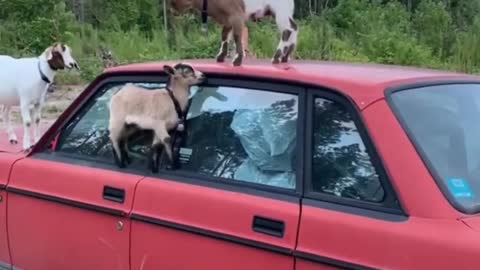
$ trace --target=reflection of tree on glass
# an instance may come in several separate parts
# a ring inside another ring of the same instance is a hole
[[[232,87],[196,87],[192,88],[191,103],[187,116],[186,133],[180,152],[179,169],[212,176],[286,188],[295,188],[295,164],[298,103],[296,95]],[[108,135],[109,103],[111,97],[124,83],[107,86],[98,93],[89,107],[85,108],[67,128],[62,142],[57,150],[84,156],[87,158],[100,159],[113,164],[113,155]],[[132,161],[139,166],[146,166],[153,132],[145,131],[138,133],[129,140],[129,154],[133,157]],[[162,84],[136,84],[146,88],[162,88]]]
[[[111,161],[113,157],[111,150],[111,146],[108,137],[109,103],[112,95],[120,89],[125,83],[117,83],[105,86],[96,96],[89,106],[85,107],[83,111],[74,119],[66,129],[62,142],[57,150],[64,152],[72,153],[92,158],[100,158],[106,160]],[[149,133],[145,132],[131,139],[142,142],[136,142],[129,144],[131,153],[137,158],[144,158],[148,149],[146,142],[151,138]],[[149,89],[159,88],[165,85],[163,83],[133,83]]]
[[[379,179],[371,162],[367,152],[350,113],[339,103],[318,98],[315,101],[315,105],[313,131],[314,129],[313,140],[314,145],[313,154],[313,177],[312,182],[314,191],[322,192],[337,196],[370,201],[382,201],[384,194]]]
[[[295,174],[294,157],[296,146],[296,139],[297,99],[294,95],[231,87],[217,87],[215,88],[204,88],[201,92],[209,97],[205,99],[198,99],[195,95],[190,108],[192,113],[189,117],[186,140],[183,149],[188,149],[190,154],[183,159],[180,166],[181,170],[192,171],[206,175],[251,182],[280,187],[295,188]],[[219,95],[224,98],[212,98]]]

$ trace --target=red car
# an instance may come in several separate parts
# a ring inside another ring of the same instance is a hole
[[[267,60],[250,60],[240,67],[216,63],[212,60],[190,60],[195,67],[206,73],[208,79],[203,85],[193,88],[187,123],[187,132],[179,148],[179,166],[173,170],[164,167],[155,175],[148,168],[148,153],[152,133],[147,130],[139,133],[129,141],[129,150],[134,162],[122,170],[115,165],[108,135],[108,107],[110,96],[126,83],[134,83],[147,88],[163,87],[167,80],[162,63],[133,64],[109,69],[96,78],[46,132],[30,153],[25,154],[9,145],[6,135],[1,138],[4,152],[0,153],[0,269],[47,270],[88,270],[227,269],[289,270],[346,269],[480,269],[480,77],[428,70],[390,66],[297,61],[287,64],[274,66]]]

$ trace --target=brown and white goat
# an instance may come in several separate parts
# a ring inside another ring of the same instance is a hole
[[[192,9],[203,12],[202,13],[206,19],[206,14],[223,27],[221,38],[221,43],[220,50],[216,57],[217,62],[223,62],[228,53],[228,39],[232,31],[237,53],[233,60],[233,65],[238,66],[242,64],[245,52],[242,42],[242,33],[245,26],[245,22],[249,20],[256,21],[266,16],[273,16],[275,20],[280,33],[280,40],[272,60],[273,65],[281,62],[286,63],[295,49],[297,43],[297,39],[299,28],[293,18],[293,15],[295,7],[294,0],[169,0],[174,12],[178,14],[184,13]]]
[[[124,86],[116,93],[112,96],[110,106],[109,135],[113,148],[115,161],[120,168],[125,167],[127,163],[131,162],[126,150],[128,137],[133,134],[136,130],[152,130],[154,134],[150,164],[153,172],[158,172],[158,167],[159,149],[161,144],[172,165],[174,160],[169,132],[175,129],[182,130],[184,117],[185,117],[189,99],[191,86],[199,84],[203,82],[205,78],[204,74],[187,64],[180,63],[172,67],[165,64],[164,71],[169,75],[169,80],[166,87],[162,89],[148,90],[129,83]]]
[[[112,51],[106,48],[100,48],[101,52],[101,57],[104,68],[108,68],[117,66],[118,64],[115,60],[113,56]]]
[[[41,55],[33,57],[16,58],[8,55],[0,55],[0,97],[0,104],[4,106],[3,111],[3,118],[5,122],[9,140],[11,144],[18,144],[17,137],[11,124],[10,111],[12,106],[19,106],[23,125],[23,150],[27,151],[31,148],[32,144],[30,131],[33,120],[33,129],[34,143],[38,142],[41,136],[40,129],[41,114],[45,101],[48,87],[55,79],[58,71],[66,69],[70,70],[74,68],[79,69],[77,62],[73,57],[71,48],[66,44],[57,42],[45,49]]]

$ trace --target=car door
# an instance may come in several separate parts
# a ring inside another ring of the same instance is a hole
[[[83,104],[65,123],[53,141],[53,146],[19,161],[13,167],[8,188],[8,229],[12,260],[17,269],[39,270],[43,269],[96,270],[128,270],[130,266],[129,254],[130,250],[130,235],[131,223],[128,215],[132,209],[135,187],[143,177],[141,173],[134,170],[135,164],[129,169],[119,170],[114,164],[108,137],[108,102],[110,97],[123,83],[106,80],[94,88],[85,90],[92,95],[87,101],[75,104]]]
[[[8,199],[6,191],[11,166],[16,160],[22,158],[23,154],[21,153],[6,152],[2,152],[0,155],[0,269],[10,269],[11,265],[9,247],[8,237],[7,232],[7,199]]]
[[[298,245],[295,252],[297,270],[343,269],[389,269],[394,261],[408,261],[408,257],[402,257],[403,250],[395,245],[405,245],[408,241],[405,234],[407,218],[398,203],[397,198],[358,114],[352,104],[341,95],[312,89],[309,93],[307,104],[307,135],[305,157],[305,197],[302,201],[302,213],[299,231]],[[423,226],[411,227],[423,230],[427,227]]]
[[[301,175],[302,120],[304,91],[299,87],[284,84],[236,80],[217,79],[209,75],[208,84],[197,89],[193,95],[187,119],[186,134],[179,149],[178,166],[172,170],[163,169],[157,174],[147,177],[138,184],[132,215],[132,270],[177,269],[229,269],[294,270],[294,259],[292,255],[296,242],[300,210]]]

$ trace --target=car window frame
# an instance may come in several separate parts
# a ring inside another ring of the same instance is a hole
[[[360,109],[352,99],[338,91],[328,89],[328,88],[316,87],[309,87],[307,96],[306,135],[305,134],[306,144],[312,146],[306,148],[304,160],[305,162],[305,173],[304,196],[309,204],[323,208],[327,208],[344,212],[394,221],[404,221],[408,216],[404,210],[399,196],[392,184],[391,178],[388,173],[369,132],[364,122]],[[375,202],[337,196],[323,192],[314,191],[312,187],[313,177],[313,145],[314,141],[313,137],[314,113],[314,104],[317,97],[338,103],[346,109],[350,114],[372,164],[378,176],[381,185],[384,191],[384,200],[380,202]]]
[[[210,75],[207,74],[208,79],[204,86],[220,86],[242,88],[253,91],[262,91],[276,93],[292,94],[296,96],[298,101],[297,108],[298,113],[297,117],[296,144],[297,157],[296,164],[296,180],[295,189],[291,189],[243,181],[236,181],[233,179],[228,179],[214,176],[210,176],[187,171],[175,170],[170,170],[166,169],[166,154],[162,151],[160,169],[158,174],[151,174],[150,177],[161,179],[166,179],[213,187],[218,186],[224,188],[228,186],[233,190],[245,188],[259,192],[271,192],[275,194],[290,195],[301,195],[303,190],[303,168],[304,164],[303,159],[304,145],[304,130],[303,126],[305,113],[305,109],[306,91],[305,87],[298,83],[284,82],[268,79],[245,76],[223,76],[214,74]]]
[[[133,164],[124,168],[118,168],[114,162],[106,162],[101,159],[90,158],[84,155],[63,152],[51,149],[50,145],[55,139],[57,146],[68,134],[66,129],[77,116],[83,117],[92,107],[95,103],[95,99],[106,93],[108,91],[103,91],[109,84],[142,83],[167,83],[168,77],[165,73],[157,72],[153,74],[149,73],[133,73],[108,75],[109,74],[102,74],[95,79],[84,91],[78,98],[78,102],[74,101],[64,113],[65,117],[60,116],[52,128],[56,130],[51,133],[46,133],[44,139],[46,143],[39,149],[32,154],[31,157],[76,165],[103,169],[117,172],[135,174],[145,176],[149,172],[142,166]]]
[[[412,145],[414,150],[422,161],[425,168],[430,174],[433,181],[442,193],[444,199],[446,199],[452,208],[466,215],[477,215],[480,211],[480,206],[470,209],[466,208],[455,200],[449,190],[446,184],[442,181],[442,177],[437,172],[433,163],[429,158],[427,154],[423,151],[421,146],[411,129],[408,126],[398,107],[394,102],[392,95],[398,92],[413,90],[422,91],[418,88],[453,85],[458,84],[475,84],[480,85],[480,80],[468,79],[450,79],[448,80],[432,80],[414,83],[409,83],[385,88],[384,92],[386,97],[386,103],[392,111],[395,118],[399,123],[403,131]]]
[[[359,109],[352,100],[341,91],[313,83],[284,80],[280,78],[269,78],[241,75],[230,75],[205,72],[209,81],[215,79],[219,82],[237,82],[232,87],[255,85],[289,85],[298,98],[297,139],[297,165],[296,186],[295,190],[289,190],[240,181],[227,183],[218,181],[206,181],[197,175],[191,176],[184,176],[174,171],[165,170],[165,164],[160,164],[160,171],[155,175],[149,170],[142,167],[136,168],[131,166],[122,169],[113,164],[100,163],[86,159],[82,156],[52,151],[50,146],[57,136],[60,137],[66,127],[82,110],[84,106],[92,106],[96,94],[108,83],[129,82],[140,82],[166,83],[168,78],[164,72],[160,71],[153,72],[122,72],[112,74],[104,73],[100,75],[93,81],[86,88],[72,104],[57,120],[34,148],[29,157],[50,160],[63,163],[98,168],[125,173],[130,173],[165,180],[175,181],[239,192],[289,201],[298,201],[302,197],[304,202],[308,202],[319,207],[372,217],[379,215],[384,219],[386,214],[392,213],[396,216],[407,216],[402,206],[402,202],[388,180],[387,184],[398,201],[398,208],[386,208],[373,204],[355,200],[352,202],[345,198],[332,198],[328,196],[315,196],[306,191],[306,184],[312,172],[308,169],[310,159],[307,145],[312,145],[312,139],[307,134],[312,131],[312,123],[308,121],[313,117],[313,100],[310,96],[314,93],[323,98],[336,97],[344,100],[355,113],[353,115],[354,119],[361,119]],[[390,180],[388,173],[384,168],[383,164],[374,149],[374,156],[369,152],[371,159],[379,159],[381,166],[375,168],[380,175],[379,169],[387,175],[384,179]],[[362,121],[355,121],[358,130],[364,130],[367,134],[367,140],[371,141]],[[365,141],[365,135],[361,135],[367,149],[372,149]],[[265,90],[275,92],[279,89],[270,89]],[[253,90],[257,88],[250,86]]]
[[[297,97],[297,139],[296,182],[295,189],[290,189],[253,183],[246,181],[233,181],[229,179],[225,181],[218,181],[218,177],[202,175],[192,172],[170,171],[165,169],[165,163],[161,162],[159,172],[155,174],[143,166],[135,166],[131,165],[124,168],[118,168],[116,164],[83,155],[54,151],[47,146],[41,148],[38,152],[34,153],[31,157],[62,162],[77,165],[98,168],[126,173],[131,173],[159,179],[193,183],[193,184],[221,188],[235,191],[239,189],[253,191],[254,194],[260,193],[264,195],[269,194],[276,194],[275,197],[286,195],[294,195],[298,198],[303,189],[304,127],[305,105],[306,94],[305,87],[299,83],[285,82],[251,76],[226,76],[222,74],[210,74],[205,72],[208,79],[204,86],[227,86],[245,88],[253,90],[264,90],[268,92],[292,94]],[[65,136],[69,136],[66,129],[77,116],[83,117],[93,106],[96,98],[104,94],[105,85],[111,84],[135,82],[142,83],[166,83],[169,77],[163,72],[158,72],[154,75],[150,74],[145,75],[132,73],[128,75],[121,74],[108,76],[93,83],[87,87],[88,92],[75,109],[63,119],[58,119],[61,123],[54,133],[49,136],[46,145],[50,145],[57,137],[57,144],[61,143]],[[160,160],[165,161],[165,155],[163,151]]]

